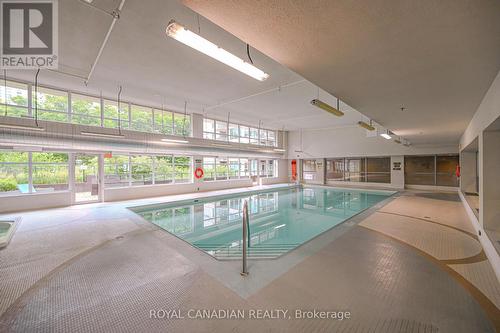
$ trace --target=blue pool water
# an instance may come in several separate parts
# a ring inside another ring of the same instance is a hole
[[[274,258],[289,251],[362,211],[378,203],[394,193],[387,191],[368,191],[314,187],[294,187],[261,192],[246,192],[233,195],[212,197],[171,203],[134,207],[130,209],[149,221],[218,259],[231,259],[241,258],[242,234],[242,216],[243,204],[246,199],[249,205],[250,239],[249,258]]]

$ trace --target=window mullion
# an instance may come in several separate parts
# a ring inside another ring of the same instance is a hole
[[[129,187],[133,186],[132,185],[132,168],[131,157],[129,154],[128,159],[128,179]]]
[[[151,172],[152,180],[152,185],[155,185],[156,171],[156,156],[153,155],[151,158],[152,160],[151,167],[152,165],[152,174]]]
[[[66,112],[68,117],[68,123],[71,123],[72,121],[72,113],[73,115],[72,106],[72,93],[70,92],[69,91],[67,95],[68,97],[68,104]]]
[[[30,84],[28,84],[28,88],[27,92],[28,96],[28,114],[31,118],[33,116],[32,105],[33,104],[32,97],[33,99],[32,85]],[[7,105],[7,98],[5,102]]]
[[[100,91],[100,96],[99,101],[100,99],[100,109],[101,123],[101,127],[104,127],[104,100],[102,95],[102,91]],[[119,110],[118,111],[119,113]]]
[[[174,155],[170,155],[172,156],[172,169],[173,171],[172,176],[173,178],[172,183],[175,184],[176,182],[176,170],[175,157]]]
[[[28,193],[33,193],[32,191],[33,183],[33,179],[32,170],[33,172],[32,163],[32,152],[29,152],[28,155],[28,189],[29,189]]]

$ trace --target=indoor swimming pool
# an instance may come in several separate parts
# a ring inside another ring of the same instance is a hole
[[[252,191],[229,195],[187,200],[170,203],[133,207],[129,208],[148,221],[180,238],[217,259],[241,259],[242,241],[242,219],[244,202],[248,201],[249,215],[250,243],[248,254],[251,259],[270,259],[275,258],[306,242],[364,210],[391,196],[396,192],[314,187],[290,187],[264,191]]]

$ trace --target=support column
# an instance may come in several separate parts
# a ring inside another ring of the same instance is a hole
[[[193,113],[191,119],[192,117],[192,134],[194,138],[203,138],[203,114]]]

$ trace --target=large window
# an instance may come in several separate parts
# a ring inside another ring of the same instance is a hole
[[[35,192],[42,192],[62,190],[67,190],[69,185],[68,160],[68,154],[64,153],[60,153],[32,152],[32,182]]]
[[[169,155],[165,156],[155,156],[155,170],[154,174],[155,176],[154,181],[155,179],[155,184],[168,184],[174,182],[174,175],[173,156]]]
[[[316,160],[303,160],[303,179],[306,180],[315,180],[316,178]]]
[[[35,152],[31,153],[25,152],[0,152],[0,195],[11,194],[23,194],[39,192],[50,192],[63,190],[67,190],[69,182],[68,173],[68,155],[64,153]]]
[[[161,110],[155,109],[154,112],[154,126],[155,132],[156,132],[168,135],[173,135],[174,133],[174,128],[173,113],[168,111]]]
[[[206,181],[236,179],[247,178],[251,176],[251,167],[250,162],[252,162],[256,169],[252,175],[257,175],[257,160],[250,160],[247,158],[205,157],[203,158],[204,181]],[[261,160],[260,177],[277,177],[277,160]]]
[[[104,159],[105,181],[105,187],[109,188],[114,187],[123,187],[143,185],[181,183],[192,182],[191,173],[191,157],[185,156],[159,155],[134,155],[130,156],[118,155]]]
[[[203,138],[206,139],[214,140],[215,138],[215,120],[205,118],[203,121]]]
[[[7,81],[6,84],[2,84],[0,87],[0,115],[5,116],[14,116],[18,117],[23,116],[28,116],[28,86],[29,85],[15,82]]]
[[[239,166],[240,168],[239,159],[237,158],[229,158],[228,161],[228,169],[229,179],[238,179],[240,175],[239,174]]]
[[[0,152],[0,195],[13,194],[30,193],[29,180],[29,157],[28,153],[22,152]]]
[[[109,99],[40,86],[36,89],[30,84],[8,81],[5,85],[0,83],[0,115],[16,117],[27,116],[34,117],[36,112],[38,119],[48,121],[69,122],[76,124],[100,127],[129,129],[137,131],[162,133],[167,135],[186,136],[191,136],[191,116],[165,110],[153,109],[152,107],[136,105],[121,101],[119,113],[117,102]],[[29,104],[30,93],[33,101]]]
[[[103,102],[104,109],[103,112],[104,123],[104,127],[113,128],[129,128],[129,114],[128,103],[120,103],[120,112],[118,112],[118,105],[117,101],[108,100],[104,99]]]
[[[191,158],[189,157],[182,156],[178,157],[174,157],[174,168],[175,178],[174,178],[176,183],[185,183],[190,182],[192,181],[191,164]]]
[[[248,159],[242,159],[244,158],[240,159],[240,176],[241,178],[245,178],[250,176],[249,171],[249,163]]]
[[[94,126],[101,126],[101,112],[100,99],[98,98],[86,96],[87,95],[71,94],[72,123]]]
[[[178,113],[174,113],[174,125],[173,132],[174,130],[174,135],[181,136],[189,136],[191,132],[191,128],[190,117],[189,115],[180,114]]]
[[[459,155],[454,155],[452,156],[436,156],[436,185],[441,186],[449,186],[458,187],[459,185],[458,177],[456,175],[456,168],[459,163]]]
[[[345,167],[344,159],[342,158],[340,159],[328,159],[326,162],[326,179],[328,180],[339,181],[343,181],[344,179]]]
[[[207,139],[239,143],[269,146],[277,146],[276,131],[255,128],[228,122],[204,118],[203,123],[203,138]]]
[[[367,182],[372,183],[391,183],[390,157],[371,157],[351,158],[344,158],[326,159],[326,177],[327,181]]]
[[[210,181],[215,180],[215,162],[216,158],[214,157],[203,157],[204,181]]]
[[[131,129],[139,131],[151,132],[153,128],[153,115],[152,108],[135,105],[131,104],[130,108],[131,120]]]
[[[135,155],[130,157],[131,173],[131,177],[132,185],[151,185],[153,182],[153,161],[152,156]]]
[[[119,155],[114,155],[111,157],[104,157],[104,182],[106,188],[119,187],[125,187],[130,185],[130,171],[129,156]]]
[[[459,164],[459,159],[458,155],[430,155],[426,156],[405,156],[405,183],[411,185],[428,185],[449,186],[458,187],[458,179],[455,174],[457,165]]]
[[[227,135],[228,127],[226,122],[218,121],[216,121],[216,140],[225,141],[227,141],[228,136]]]
[[[36,94],[33,88],[33,95],[32,114],[35,115],[35,108],[37,108],[38,119],[51,121],[68,122],[69,118],[68,107],[68,93],[63,91],[40,87],[38,87]]]
[[[228,177],[228,162],[227,158],[216,158],[216,180],[226,180]]]
[[[405,156],[405,183],[415,185],[435,185],[435,156]]]
[[[358,182],[362,182],[366,181],[365,172],[366,174],[365,166],[365,162],[366,162],[365,158],[345,158],[345,164],[346,162],[344,177],[345,181]]]
[[[391,183],[391,166],[390,168],[391,161],[389,157],[382,157],[380,158],[367,158],[366,165],[366,182],[379,183]]]

